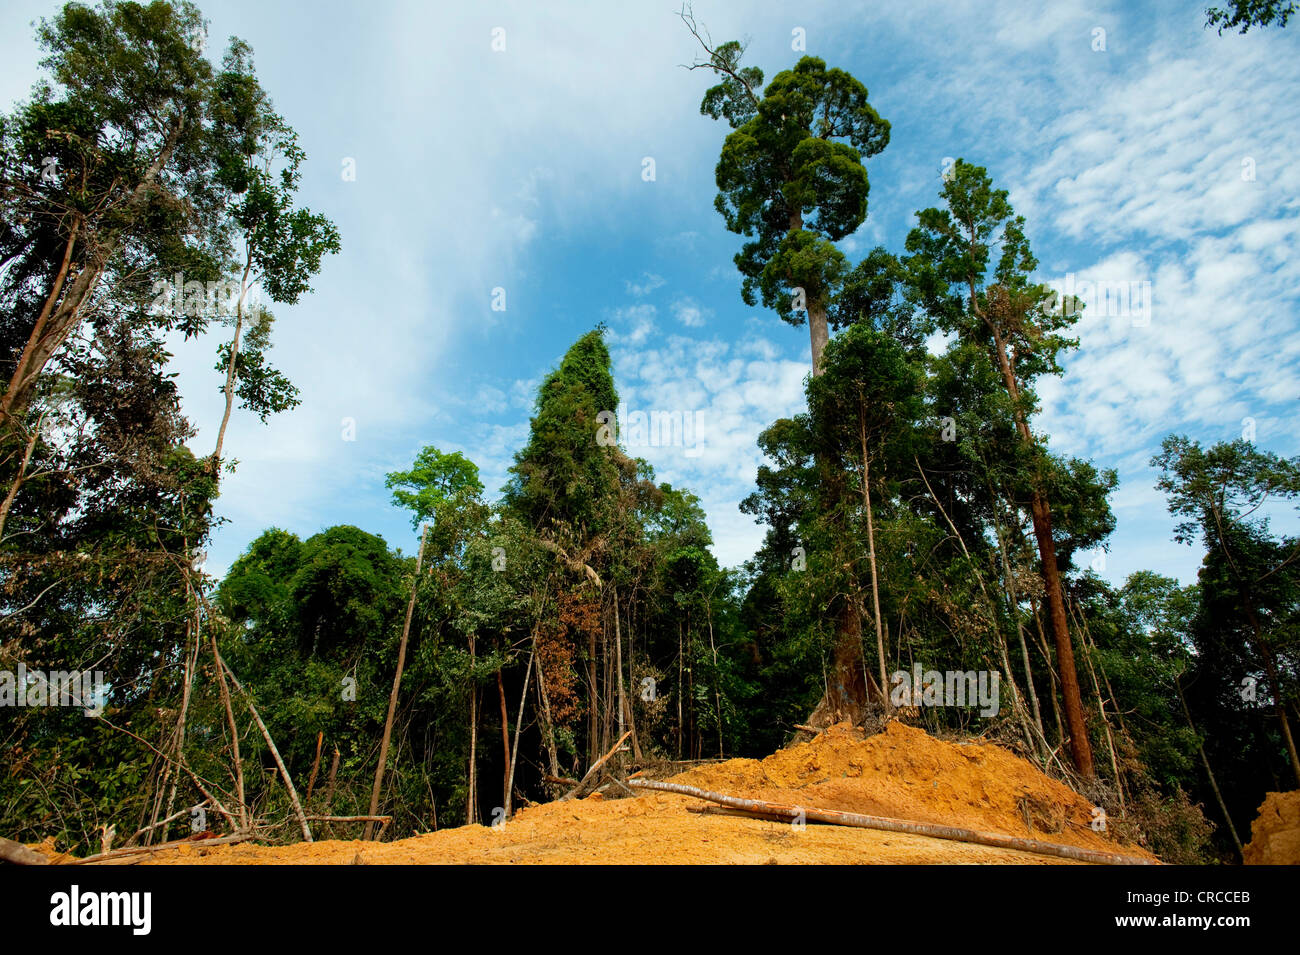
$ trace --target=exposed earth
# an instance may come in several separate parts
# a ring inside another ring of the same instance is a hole
[[[1059,858],[915,835],[811,824],[801,830],[789,823],[699,811],[707,804],[693,797],[644,791],[635,798],[611,798],[598,793],[585,799],[528,806],[500,827],[463,826],[387,843],[333,840],[280,846],[195,844],[154,854],[150,864],[810,864],[1077,864]],[[1154,859],[1141,847],[1121,843],[1090,827],[1094,809],[1089,801],[1010,752],[992,744],[947,742],[896,722],[868,739],[846,726],[834,727],[808,742],[790,746],[762,760],[738,759],[696,767],[672,777],[671,781],[736,796],[956,826]]]
[[[1280,793],[1268,793],[1252,826],[1252,841],[1243,848],[1243,860],[1245,864],[1266,865],[1300,865],[1300,790]]]

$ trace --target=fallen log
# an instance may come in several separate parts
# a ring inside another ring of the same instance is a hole
[[[118,864],[131,865],[154,853],[188,846],[201,848],[205,847],[238,843],[252,838],[252,833],[236,833],[227,836],[196,841],[188,838],[152,846],[120,849],[59,863],[63,865],[107,865]]]
[[[917,835],[983,845],[1098,864],[1121,865],[1153,865],[1159,863],[1149,859],[963,828],[831,810],[802,807],[724,795],[680,784],[636,779],[631,779],[627,784],[636,789],[654,790],[690,796],[719,804],[753,816],[820,822],[835,825]]]
[[[0,836],[0,862],[22,865],[45,865],[50,863],[47,857],[29,848],[23,844]]]

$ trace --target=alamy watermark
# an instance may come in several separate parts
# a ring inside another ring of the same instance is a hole
[[[17,671],[0,671],[0,707],[55,707],[62,706],[82,708],[87,716],[97,717],[102,714],[107,687],[102,671],[56,671],[28,670],[24,664],[19,664]]]
[[[980,716],[989,717],[996,715],[1000,708],[1000,673],[996,671],[923,671],[920,664],[915,664],[911,673],[903,670],[895,671],[890,678],[891,685],[890,698],[892,704],[899,707],[980,706]]]
[[[235,316],[242,294],[246,312],[255,309],[260,303],[261,294],[260,285],[256,282],[250,283],[246,290],[238,279],[227,279],[203,282],[196,280],[185,281],[183,273],[177,272],[172,279],[158,279],[152,284],[151,293],[154,297],[151,305],[162,313],[195,317]]]
[[[596,439],[598,446],[616,446],[621,439],[627,448],[654,447],[682,447],[687,458],[699,457],[703,448],[702,432],[707,419],[704,411],[660,410],[627,410],[626,403],[621,403],[616,411],[602,411],[598,413]]]
[[[1067,316],[1082,312],[1083,318],[1129,318],[1133,327],[1144,327],[1150,324],[1152,307],[1152,283],[1148,280],[1127,280],[1082,278],[1071,272],[1066,274],[1064,280],[1055,280],[1044,283],[1061,297],[1058,306]]]

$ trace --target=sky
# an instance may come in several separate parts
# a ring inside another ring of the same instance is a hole
[[[383,485],[386,473],[409,466],[425,444],[469,456],[495,495],[526,436],[536,387],[573,341],[603,321],[626,413],[662,411],[695,425],[670,446],[628,446],[664,479],[701,497],[721,564],[738,566],[760,546],[764,529],[738,510],[762,461],[755,438],[773,420],[803,410],[809,333],[743,301],[732,257],[742,245],[713,208],[715,163],[728,127],[698,113],[710,74],[683,68],[701,52],[669,3],[312,3],[203,0],[214,62],[232,34],[251,43],[259,76],[306,151],[300,201],[336,222],[343,242],[298,305],[277,307],[272,362],[301,388],[301,405],[264,423],[237,408],[224,444],[238,470],[224,479],[207,571],[219,575],[268,526],[308,536],[335,524],[355,524],[411,554],[418,536]],[[1118,470],[1117,529],[1092,566],[1115,584],[1145,568],[1193,583],[1202,552],[1176,542],[1149,460],[1170,432],[1210,442],[1244,437],[1287,457],[1299,453],[1300,289],[1300,26],[1221,36],[1204,28],[1203,3],[819,2],[773,4],[696,0],[694,14],[716,42],[739,38],[768,79],[810,53],[857,76],[892,129],[890,146],[867,163],[872,188],[867,221],[840,245],[853,262],[878,244],[900,252],[917,210],[938,204],[943,169],[957,157],[985,167],[1025,219],[1043,280],[1089,300],[1061,377],[1039,381],[1042,410],[1035,424],[1055,451]],[[213,337],[174,343],[174,364],[199,453],[210,453],[222,412]],[[59,7],[48,0],[7,0],[0,12],[0,110],[23,98],[39,75],[32,22]]]

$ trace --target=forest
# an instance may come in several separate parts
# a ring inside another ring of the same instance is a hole
[[[1039,383],[1066,374],[1085,304],[1046,285],[1031,243],[1036,230],[976,156],[952,162],[901,244],[850,255],[842,244],[867,220],[870,164],[890,146],[891,127],[857,77],[809,54],[767,77],[737,40],[715,44],[686,7],[679,24],[697,55],[701,121],[717,121],[716,211],[735,244],[743,305],[775,313],[808,341],[804,412],[769,422],[756,439],[765,461],[740,509],[765,529],[762,548],[740,567],[720,566],[701,499],[629,453],[606,325],[595,315],[553,368],[541,360],[528,428],[501,492],[486,488],[477,462],[432,440],[382,481],[421,543],[413,555],[348,523],[304,535],[275,526],[239,529],[247,546],[221,577],[205,572],[205,557],[239,450],[225,440],[233,417],[267,420],[300,404],[300,389],[272,364],[276,308],[312,302],[313,284],[340,256],[348,236],[299,196],[306,155],[238,38],[210,59],[203,13],[188,1],[70,3],[37,24],[44,80],[0,119],[0,836],[80,855],[210,833],[281,843],[330,838],[394,839],[472,824],[491,826],[585,784],[594,769],[764,756],[840,723],[874,734],[899,721],[941,739],[994,741],[1080,793],[1119,831],[1167,862],[1237,864],[1264,794],[1300,789],[1300,537],[1277,528],[1300,514],[1300,459],[1265,450],[1247,437],[1208,443],[1171,426],[1151,461],[1179,542],[1204,553],[1197,581],[1187,587],[1155,566],[1110,583],[1090,564],[1115,531],[1116,470],[1060,452],[1039,425]],[[222,340],[211,371],[225,408],[215,439],[199,447],[170,364],[175,349],[216,331]],[[1289,9],[1238,4],[1212,25],[1285,25]],[[967,705],[943,705],[955,676]]]

